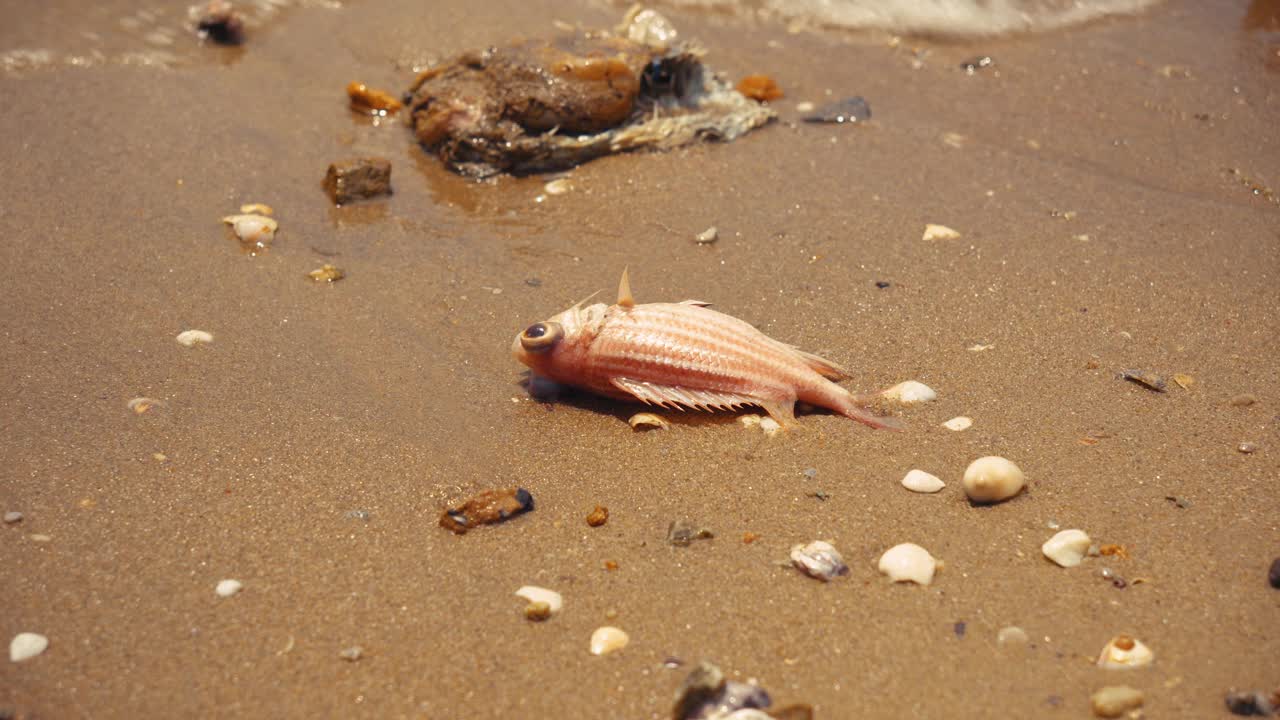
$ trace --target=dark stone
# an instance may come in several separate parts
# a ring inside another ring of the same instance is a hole
[[[334,163],[329,166],[323,185],[326,192],[335,204],[342,205],[352,201],[391,194],[392,190],[390,185],[391,167],[390,161],[384,158],[366,157]]]
[[[891,283],[887,281],[876,281],[875,286],[879,289],[886,289],[890,287]]]
[[[204,8],[197,22],[196,27],[199,35],[221,45],[238,45],[242,43],[244,38],[244,24],[239,14],[230,3],[223,0],[211,0]]]
[[[1269,569],[1268,576],[1268,582],[1272,588],[1280,589],[1280,557],[1277,557],[1272,563]]]
[[[1232,690],[1226,693],[1224,700],[1227,709],[1233,714],[1241,716],[1270,716],[1276,708],[1277,700],[1274,694],[1270,695],[1257,691],[1238,691]]]

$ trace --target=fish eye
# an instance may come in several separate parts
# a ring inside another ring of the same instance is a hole
[[[525,329],[520,337],[521,346],[528,352],[540,352],[548,350],[556,344],[564,335],[563,327],[559,323],[553,322],[540,322],[532,325]]]

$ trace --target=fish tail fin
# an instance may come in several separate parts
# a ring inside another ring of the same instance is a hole
[[[904,431],[906,427],[902,421],[896,417],[876,415],[868,410],[867,406],[873,405],[878,398],[878,394],[868,394],[856,395],[842,388],[844,392],[838,405],[835,409],[841,414],[849,418],[877,429],[886,429],[896,431]]]

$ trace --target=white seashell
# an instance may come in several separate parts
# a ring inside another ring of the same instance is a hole
[[[933,401],[937,399],[937,394],[932,388],[918,381],[910,380],[898,384],[879,393],[883,398],[906,405]]]
[[[1103,649],[1097,661],[1099,667],[1111,669],[1130,669],[1150,665],[1154,659],[1154,654],[1144,643],[1128,635],[1118,635],[1110,640]]]
[[[547,603],[552,614],[558,613],[561,609],[563,605],[562,597],[559,593],[552,590],[536,586],[526,586],[519,587],[515,595],[524,599],[530,603],[541,602]]]
[[[1024,645],[1029,642],[1029,636],[1022,628],[1015,626],[1006,626],[998,631],[997,636],[997,643],[999,646]]]
[[[936,493],[945,487],[945,483],[938,477],[924,471],[917,469],[912,469],[904,477],[901,482],[904,487],[914,492],[921,493]]]
[[[224,598],[232,596],[239,592],[243,586],[241,582],[233,579],[225,579],[218,582],[215,591],[217,595]]]
[[[962,431],[967,429],[972,426],[973,422],[971,418],[964,416],[958,416],[943,423],[943,427],[953,431]]]
[[[200,330],[187,330],[180,333],[176,336],[176,341],[180,344],[187,347],[191,347],[199,343],[213,343],[213,335],[208,332]]]
[[[1104,718],[1116,718],[1124,716],[1127,712],[1140,707],[1144,704],[1145,697],[1143,691],[1127,686],[1106,686],[1093,693],[1090,699],[1093,712],[1096,716]]]
[[[232,227],[234,233],[241,242],[259,245],[269,244],[274,239],[274,235],[278,228],[278,223],[272,218],[257,214],[242,214],[223,217],[222,221]]]
[[[975,503],[994,503],[1009,499],[1019,493],[1025,485],[1025,479],[1023,473],[1017,465],[1004,458],[996,456],[986,456],[973,461],[966,470],[962,482],[966,495]]]
[[[619,33],[634,42],[658,48],[664,48],[671,47],[678,35],[677,30],[672,22],[656,11],[636,5],[627,15],[618,29]]]
[[[632,428],[637,430],[648,429],[657,429],[664,430],[669,428],[669,423],[661,417],[651,413],[637,413],[627,420]]]
[[[150,398],[144,397],[138,397],[130,400],[127,404],[128,408],[137,414],[142,414],[147,412],[153,407],[162,404],[160,401]]]
[[[947,226],[936,224],[927,224],[923,234],[922,239],[926,241],[943,240],[951,240],[960,238],[961,234],[957,231]]]
[[[739,417],[739,422],[747,429],[760,427],[761,421],[760,415],[750,414]]]
[[[616,627],[604,626],[593,631],[590,642],[590,652],[594,655],[606,655],[622,649],[629,643],[629,637],[626,632]]]
[[[766,436],[774,436],[783,429],[777,421],[770,417],[765,417],[760,420],[760,427]]]
[[[259,214],[269,216],[274,214],[274,211],[272,207],[268,205],[260,203],[253,203],[249,204],[240,205],[240,212],[243,214]]]
[[[568,193],[572,188],[572,183],[566,178],[560,178],[546,183],[543,190],[549,195],[560,195]]]
[[[22,662],[41,654],[47,649],[49,642],[47,637],[40,634],[28,632],[23,632],[15,635],[10,644],[9,653],[11,662]]]
[[[718,238],[718,229],[714,226],[712,226],[695,236],[696,243],[707,244],[714,243]]]
[[[791,548],[790,559],[795,566],[809,576],[826,582],[837,576],[847,574],[849,570],[838,551],[830,544],[824,541],[818,540],[805,545],[796,545]]]
[[[1090,538],[1084,531],[1077,529],[1069,529],[1058,532],[1042,545],[1042,551],[1044,555],[1058,565],[1065,568],[1074,567],[1080,564],[1088,551],[1092,542]]]
[[[891,548],[882,555],[878,564],[879,571],[887,575],[894,582],[912,582],[922,585],[928,585],[932,582],[938,562],[921,546],[911,543],[902,543]]]

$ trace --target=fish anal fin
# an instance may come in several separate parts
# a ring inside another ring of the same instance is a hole
[[[745,394],[658,384],[626,378],[615,378],[610,381],[615,387],[644,403],[675,408],[691,408],[703,410],[724,409],[733,409],[742,405],[763,405],[763,400]]]
[[[795,347],[790,347],[810,368],[824,377],[831,380],[841,380],[851,377],[850,373],[842,367],[826,359]]]
[[[760,405],[784,430],[790,430],[797,427],[794,413],[795,405],[795,399],[788,400],[757,400],[756,404]]]

